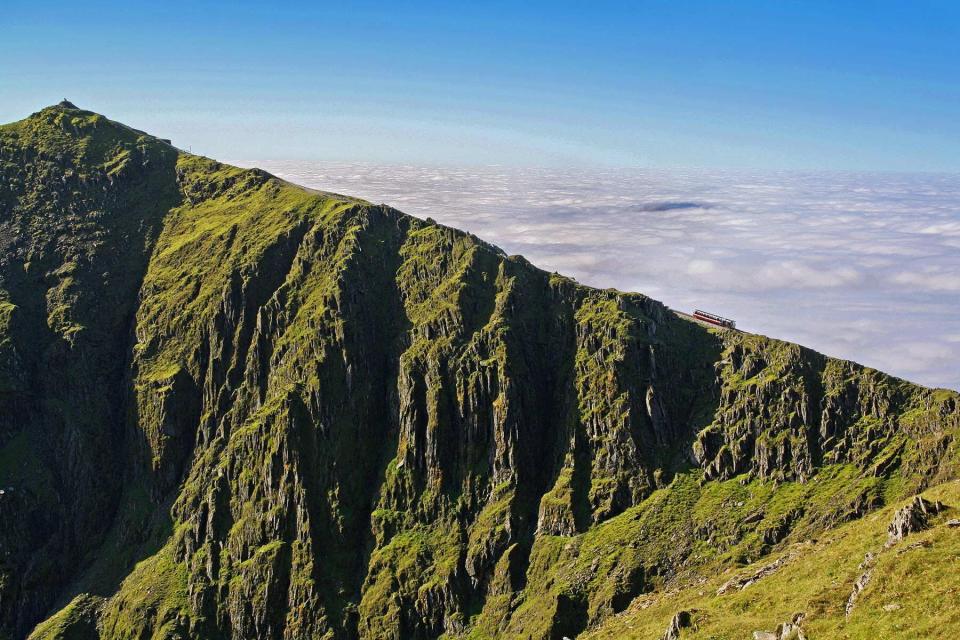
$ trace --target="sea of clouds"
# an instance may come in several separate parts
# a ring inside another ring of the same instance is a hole
[[[303,186],[357,196],[471,232],[550,271],[559,271],[589,285],[642,292],[682,311],[699,308],[736,319],[739,328],[796,342],[931,386],[960,389],[960,175],[867,173],[729,172],[724,171],[519,169],[496,167],[462,169],[299,162],[249,162]]]

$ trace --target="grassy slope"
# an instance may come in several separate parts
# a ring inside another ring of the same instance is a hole
[[[894,503],[867,516],[786,547],[759,562],[741,567],[720,567],[694,580],[679,580],[666,591],[637,597],[628,609],[583,636],[585,640],[605,638],[659,638],[679,610],[693,611],[694,628],[685,630],[681,637],[720,640],[746,638],[755,630],[773,631],[778,624],[790,620],[797,612],[807,614],[803,625],[808,637],[860,640],[879,638],[925,639],[953,637],[960,622],[960,610],[956,605],[960,596],[960,530],[944,524],[960,514],[960,483],[952,481],[922,493],[928,500],[940,500],[950,508],[933,519],[931,529],[910,535],[886,551],[887,528],[895,510],[905,503]],[[789,559],[780,569],[739,591],[718,595],[717,590],[733,576],[750,574],[781,557]],[[871,579],[848,619],[844,612],[854,583],[862,572],[859,567],[866,553],[880,553]]]

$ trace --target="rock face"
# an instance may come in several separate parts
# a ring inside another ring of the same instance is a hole
[[[952,443],[960,426],[957,394],[927,389],[787,343],[733,331],[707,330],[643,295],[591,289],[536,268],[468,234],[361,201],[302,190],[257,170],[239,169],[180,152],[165,142],[64,103],[0,129],[0,482],[0,637],[197,638],[296,638],[573,637],[683,570],[695,570],[702,545],[743,558],[760,557],[792,537],[860,516],[893,495],[883,484],[894,473],[905,491],[955,476],[958,466]],[[762,505],[739,498],[746,486],[765,487]]]
[[[680,640],[681,634],[681,630],[690,626],[691,626],[691,614],[687,611],[679,611],[672,619],[670,624],[662,636],[661,640]]]
[[[942,510],[942,506],[939,502],[935,503],[929,502],[919,495],[910,504],[897,511],[888,528],[888,539],[886,545],[891,546],[910,534],[925,530],[929,525],[929,517],[938,513]]]

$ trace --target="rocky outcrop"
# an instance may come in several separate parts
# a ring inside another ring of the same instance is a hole
[[[764,565],[752,572],[735,576],[721,585],[716,592],[718,596],[742,590],[752,585],[762,578],[774,574],[803,552],[802,548],[794,548],[778,558],[774,561]]]
[[[845,613],[848,618],[852,614],[861,595],[872,579],[874,568],[879,555],[902,540],[908,535],[922,531],[929,527],[929,517],[943,511],[944,507],[939,501],[931,502],[918,495],[913,498],[908,504],[896,511],[887,531],[888,535],[884,548],[876,553],[872,552],[867,553],[858,568],[859,574],[853,585],[852,590],[846,602]]]
[[[801,625],[804,619],[804,614],[800,613],[794,616],[791,621],[780,623],[777,627],[775,631],[753,631],[753,640],[807,640],[807,636]]]
[[[896,512],[888,528],[887,547],[892,546],[910,534],[918,532],[928,528],[930,516],[938,514],[943,509],[943,505],[938,502],[930,502],[920,496],[916,496],[912,502]]]
[[[680,640],[681,636],[681,630],[692,626],[692,619],[691,612],[687,611],[681,611],[675,614],[660,640]]]
[[[848,618],[851,615],[861,594],[871,580],[873,571],[877,556],[873,552],[868,552],[861,563],[858,568],[859,574],[853,585],[851,593],[847,600],[845,608],[845,613]]]

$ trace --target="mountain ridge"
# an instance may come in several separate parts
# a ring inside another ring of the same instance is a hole
[[[257,169],[240,169],[179,151],[164,141],[86,111],[58,105],[0,129],[0,244],[0,482],[15,489],[0,499],[0,514],[19,525],[1,534],[0,627],[8,635],[41,637],[158,638],[193,637],[505,637],[556,638],[596,631],[644,594],[664,593],[686,576],[754,562],[804,539],[957,476],[957,393],[927,389],[786,342],[693,324],[645,295],[592,289],[508,255],[473,236],[367,202],[298,188]]]

